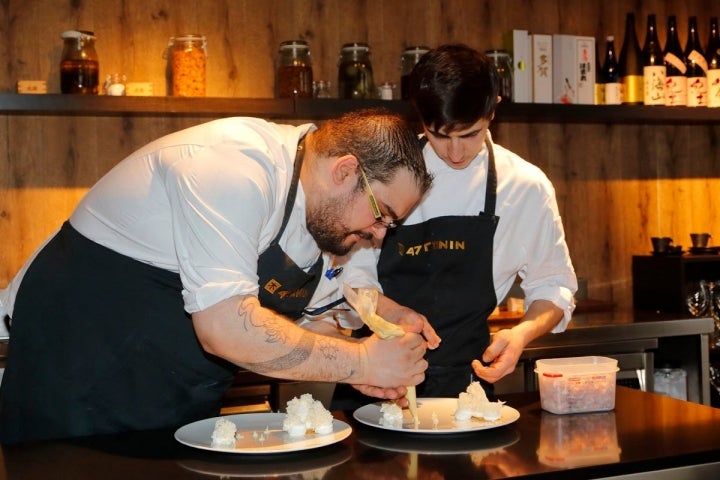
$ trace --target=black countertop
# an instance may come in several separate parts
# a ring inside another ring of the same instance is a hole
[[[191,448],[174,441],[173,430],[144,432],[2,447],[0,461],[0,478],[29,480],[42,478],[95,479],[158,479],[261,478],[269,476],[281,479],[405,479],[417,468],[416,479],[498,479],[502,478],[561,479],[605,478],[651,471],[653,479],[680,478],[684,469],[692,468],[700,475],[691,478],[720,478],[720,409],[622,387],[617,387],[615,410],[608,412],[566,415],[554,415],[541,410],[537,392],[507,395],[504,400],[521,413],[516,423],[493,429],[452,435],[412,434],[382,430],[357,423],[350,413],[336,412],[334,416],[351,424],[354,433],[340,443],[315,449],[285,454],[255,455],[219,453]],[[670,473],[660,472],[668,469],[677,469]]]

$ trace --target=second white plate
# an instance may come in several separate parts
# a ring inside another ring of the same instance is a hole
[[[372,427],[409,433],[438,434],[448,434],[496,428],[515,422],[520,416],[519,412],[515,409],[506,405],[502,407],[500,420],[489,421],[473,418],[466,421],[457,421],[454,416],[457,406],[457,398],[418,398],[418,410],[419,424],[416,428],[409,409],[403,409],[403,422],[401,428],[380,424],[381,415],[381,402],[366,405],[355,410],[353,416],[359,422]],[[437,417],[437,425],[433,419]]]
[[[255,414],[239,414],[224,416],[227,420],[234,422],[240,435],[234,447],[216,447],[211,444],[211,438],[217,417],[205,419],[188,424],[178,429],[175,433],[175,439],[179,442],[192,447],[207,450],[230,453],[258,454],[283,453],[312,449],[339,442],[348,437],[352,431],[349,425],[337,419],[333,419],[333,432],[323,435],[310,434],[300,437],[291,437],[281,429],[286,414],[280,413],[257,413]]]

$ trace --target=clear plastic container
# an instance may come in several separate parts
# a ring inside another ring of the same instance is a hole
[[[538,375],[538,379],[542,409],[557,414],[606,411],[615,409],[616,376],[618,369],[616,360],[611,358],[594,356],[537,360],[535,371]]]

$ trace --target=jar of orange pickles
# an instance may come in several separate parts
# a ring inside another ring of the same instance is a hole
[[[206,95],[206,37],[202,35],[189,34],[170,38],[166,52],[169,74],[169,86],[168,90],[173,96],[200,97]]]

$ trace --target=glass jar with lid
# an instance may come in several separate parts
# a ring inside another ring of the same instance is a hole
[[[503,101],[511,102],[513,98],[513,83],[512,60],[508,52],[504,50],[489,50],[484,53],[492,62],[495,66],[498,72],[500,83],[499,94]]]
[[[197,97],[206,95],[206,66],[207,44],[205,35],[188,34],[169,38],[166,54],[169,72],[169,91],[175,96]]]
[[[428,52],[431,48],[424,46],[412,46],[414,47],[409,47],[404,50],[401,56],[401,99],[409,99],[409,80],[410,74],[422,55]]]
[[[277,95],[281,98],[292,98],[296,97],[309,98],[313,97],[313,78],[309,47],[306,41],[300,40],[291,40],[281,42],[279,52],[280,56],[277,74]]]
[[[60,85],[62,93],[77,94],[98,94],[99,84],[99,64],[95,46],[95,36],[92,31],[78,30],[73,30],[62,33],[61,37],[64,43],[60,65]]]
[[[370,99],[376,97],[376,91],[374,83],[372,66],[370,59],[370,46],[366,43],[361,42],[359,43],[347,43],[342,46],[338,66],[338,94],[340,99]]]

